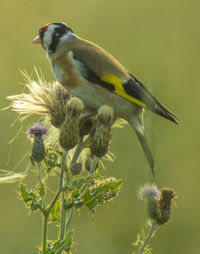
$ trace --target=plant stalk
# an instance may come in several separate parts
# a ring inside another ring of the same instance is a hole
[[[64,239],[65,233],[66,217],[66,211],[64,207],[65,201],[66,203],[65,192],[63,190],[63,184],[65,181],[66,162],[67,152],[68,151],[64,150],[62,160],[61,169],[60,184],[60,188],[62,192],[61,193],[61,199],[60,208],[61,212],[60,223],[59,240],[62,241]]]
[[[45,254],[46,253],[47,239],[47,233],[48,219],[48,215],[45,213],[43,213],[43,218],[42,233],[42,254]]]
[[[144,242],[140,248],[137,254],[142,254],[145,249],[145,248],[148,244],[153,235],[156,230],[158,226],[157,222],[154,220],[153,219],[151,228]]]

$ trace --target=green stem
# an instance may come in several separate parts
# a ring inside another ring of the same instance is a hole
[[[73,208],[71,208],[69,212],[68,219],[67,217],[66,229],[66,233],[68,229],[72,218],[73,216]]]
[[[48,219],[48,215],[46,213],[46,209],[44,193],[41,195],[39,196],[41,196],[42,204],[42,211],[41,209],[43,217],[42,228],[42,244],[41,242],[42,248],[42,254],[44,254],[46,253],[47,239],[47,235]],[[39,161],[38,163],[38,182],[40,186],[41,190],[39,191],[43,192],[42,188],[43,189],[44,188],[43,184],[42,180],[43,181],[42,171],[41,167],[41,163]]]
[[[61,192],[62,192],[63,185],[63,181],[64,173],[66,166],[66,161],[67,153],[69,152],[65,151],[64,151],[62,163],[61,167],[60,178],[59,186],[57,192],[54,197],[47,210],[47,215],[49,216],[50,213],[55,204],[59,197]],[[65,156],[65,160],[64,158]]]
[[[66,216],[66,211],[64,207],[64,206],[66,202],[66,195],[64,191],[63,190],[63,184],[65,180],[66,161],[67,153],[69,153],[65,150],[64,149],[62,160],[61,168],[60,183],[60,188],[62,192],[61,195],[61,202],[60,207],[61,213],[60,224],[59,239],[61,242],[64,238],[65,234]]]
[[[44,191],[41,189],[44,189],[43,181],[43,177],[42,173],[41,164],[42,163],[38,162],[38,182],[40,186],[41,190],[42,193]],[[43,214],[46,208],[45,201],[44,193],[41,195],[39,196],[41,196],[42,204]]]
[[[64,238],[65,234],[66,216],[66,211],[64,207],[64,205],[66,202],[65,198],[65,194],[66,193],[62,192],[61,197],[61,202],[60,207],[61,211],[60,224],[59,239],[61,242]]]
[[[153,235],[153,234],[156,230],[158,226],[157,222],[154,220],[152,221],[152,225],[150,230],[144,242],[140,248],[137,254],[142,254],[145,249],[145,248],[148,244]]]
[[[41,164],[42,163],[38,162],[38,173],[37,171],[38,175],[38,181],[40,186],[42,186],[42,177],[43,179],[42,175]]]
[[[47,233],[48,219],[48,215],[44,213],[43,214],[43,218],[42,233],[42,254],[45,254],[46,253],[47,239]]]
[[[75,164],[83,148],[83,139],[81,139],[78,144],[73,156],[72,161],[71,159],[70,167],[74,164]]]

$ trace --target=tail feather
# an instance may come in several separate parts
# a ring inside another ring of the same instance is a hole
[[[137,136],[139,140],[145,155],[150,167],[153,174],[154,176],[155,174],[155,169],[154,160],[149,146],[147,141],[146,136],[144,133],[141,135],[142,134],[136,131]]]
[[[157,114],[173,122],[178,125],[179,125],[180,120],[171,112],[165,107],[162,105],[157,101],[156,102],[157,105],[150,111],[152,111]]]
[[[178,119],[178,117],[170,111],[158,101],[156,97],[141,83],[143,82],[141,82],[131,74],[130,74],[137,84],[145,91],[145,95],[143,99],[147,106],[147,109],[169,120],[173,122],[178,125],[179,125],[180,119]]]
[[[142,123],[142,115],[134,117],[136,116],[134,116],[129,123],[130,123],[131,126],[135,131],[141,145],[145,155],[150,167],[153,174],[154,176],[155,172],[155,169],[154,160],[149,146],[147,140]]]

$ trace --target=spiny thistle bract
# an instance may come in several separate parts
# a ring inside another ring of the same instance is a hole
[[[96,156],[100,158],[104,156],[107,153],[111,137],[111,129],[114,119],[114,113],[112,108],[106,105],[104,105],[100,107],[98,111],[96,123],[94,131],[93,135],[92,133],[90,148],[91,150],[91,154]]]
[[[79,129],[80,115],[83,109],[83,104],[81,100],[77,98],[72,98],[68,101],[66,109],[66,115],[65,119],[63,123],[60,127],[59,132],[60,130],[60,135],[59,140],[61,147],[66,150],[69,150],[76,146],[79,140]]]

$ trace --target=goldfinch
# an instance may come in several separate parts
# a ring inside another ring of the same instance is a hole
[[[39,31],[39,35],[34,39],[33,43],[40,43],[45,50],[52,63],[52,69],[57,80],[74,96],[79,97],[83,101],[85,105],[93,109],[97,110],[100,106],[105,104],[111,106],[114,110],[115,116],[120,117],[128,121],[131,127],[135,130],[152,171],[154,172],[154,160],[145,136],[143,121],[143,113],[145,109],[149,110],[177,124],[178,124],[178,118],[161,104],[149,90],[109,53],[97,45],[79,37],[69,26],[64,23],[50,23],[41,27]]]

